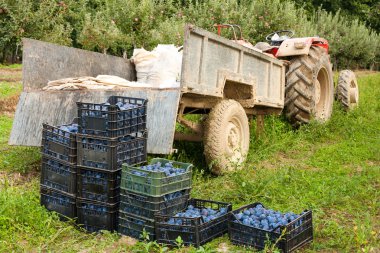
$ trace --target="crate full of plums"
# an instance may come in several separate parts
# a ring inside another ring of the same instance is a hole
[[[138,167],[129,166],[123,163],[121,187],[131,192],[139,193],[144,195],[155,196],[161,196],[170,193],[190,188],[191,186],[192,164],[173,161],[165,159],[156,158],[151,160],[149,165]]]
[[[228,203],[199,199],[190,199],[186,208],[174,215],[156,215],[155,219],[156,223],[156,238],[157,242],[170,245],[176,245],[176,239],[180,236],[183,241],[184,245],[191,245],[198,247],[228,232],[228,223],[229,213],[232,209],[232,205]]]
[[[232,212],[229,219],[229,237],[232,243],[238,245],[243,245],[253,247],[259,249],[264,249],[268,240],[278,248],[284,252],[292,252],[306,244],[312,241],[313,237],[312,215],[312,211],[306,210],[299,214],[291,212],[284,213],[265,208],[261,203],[254,203],[243,207],[242,207]]]
[[[111,96],[106,103],[91,103],[77,102],[79,121],[78,119],[79,131],[80,134],[88,135],[101,136],[111,138],[122,137],[137,132],[146,130],[147,108],[147,100],[145,99],[116,96]]]

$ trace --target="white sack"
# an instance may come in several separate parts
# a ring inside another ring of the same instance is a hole
[[[142,83],[146,83],[155,88],[164,88],[179,87],[182,59],[182,52],[178,52],[178,48],[173,45],[165,45],[159,44],[154,50],[150,52],[144,49],[135,49],[133,54],[132,61],[134,62],[136,71],[137,78],[137,82]]]
[[[180,78],[182,59],[182,53],[177,51],[179,50],[173,45],[159,45],[152,51],[159,55],[153,66],[147,79],[147,83],[151,84],[156,87],[165,88],[174,87],[178,87]]]
[[[136,72],[137,78],[137,82],[143,83],[147,83],[147,79],[150,72],[158,57],[158,53],[148,51],[142,48],[143,49],[134,49],[132,58],[131,59],[135,65]]]

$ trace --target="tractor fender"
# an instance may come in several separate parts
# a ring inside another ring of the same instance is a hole
[[[327,40],[317,37],[306,37],[304,38],[297,38],[287,39],[283,41],[276,54],[276,57],[296,56],[299,55],[308,55],[311,46],[319,46],[325,49],[327,54],[328,52],[328,44]]]

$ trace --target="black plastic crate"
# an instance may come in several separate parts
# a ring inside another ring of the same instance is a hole
[[[42,186],[41,184],[40,191],[41,197],[40,201],[41,205],[45,206],[47,210],[57,212],[63,219],[68,218],[75,218],[76,216],[76,200],[75,196],[67,194],[63,192],[55,190],[51,188]]]
[[[149,236],[149,240],[155,240],[156,237],[155,232],[155,223],[154,219],[149,219],[139,216],[127,213],[121,211],[119,212],[118,231],[119,233],[125,235],[141,240],[146,238],[142,238],[143,231],[146,230],[145,231]]]
[[[215,238],[227,233],[228,229],[228,223],[229,213],[232,209],[232,205],[228,203],[197,199],[190,199],[187,206],[191,205],[196,208],[211,208],[218,211],[221,208],[227,208],[227,213],[219,217],[208,222],[203,222],[203,217],[192,218],[176,217],[157,214],[155,218],[156,224],[156,238],[157,242],[172,245],[176,245],[176,239],[180,236],[185,245],[191,245],[198,247],[210,241]],[[176,223],[179,218],[182,222],[182,225],[170,224],[167,222],[172,218]]]
[[[79,133],[89,135],[94,135],[107,137],[111,138],[123,136],[146,130],[147,108],[147,100],[145,99],[127,97],[111,96],[106,103],[100,104],[77,102],[79,121],[78,119],[79,129]],[[120,109],[117,103],[128,104],[132,105],[135,108],[125,109]]]
[[[74,195],[76,194],[76,187],[77,183],[76,179],[77,171],[76,166],[69,163],[63,162],[59,160],[51,158],[47,156],[42,156],[41,176],[40,181],[41,185],[48,187]]]
[[[94,201],[111,203],[115,203],[119,202],[120,198],[120,190],[121,170],[115,171],[110,171],[98,169],[90,169],[86,168],[78,167],[77,182],[77,189],[78,187],[77,195],[78,197]]]
[[[77,150],[76,133],[68,132],[60,129],[61,126],[57,126],[57,127],[46,124],[43,124],[42,141],[41,152],[46,155],[75,165],[77,158]],[[62,125],[63,126],[68,126],[72,124]],[[76,123],[76,120],[72,121]]]
[[[244,210],[255,207],[262,203],[254,203],[242,207],[232,212],[232,214],[229,219],[229,237],[232,243],[238,245],[243,245],[253,247],[259,249],[263,249],[268,239],[273,243],[278,242],[276,246],[285,253],[292,252],[313,240],[312,211],[306,210],[302,215],[285,226],[281,226],[277,229],[270,231],[246,225],[236,221],[235,215]]]
[[[133,165],[145,162],[147,159],[147,132],[142,133],[136,133],[128,136],[112,139],[93,136],[79,135],[79,133],[77,138],[78,146],[78,166],[90,168],[101,169],[111,171],[120,170],[123,163]]]
[[[133,214],[151,219],[154,219],[156,213],[159,212],[164,215],[172,215],[182,210],[187,206],[187,202],[189,198],[190,189],[188,189],[158,197],[153,197],[139,194],[127,191],[128,190],[121,189],[120,206],[120,211]]]
[[[119,204],[109,204],[98,202],[90,201],[78,198],[77,199],[77,208],[78,224],[89,232],[97,232],[101,230],[106,230],[113,231],[117,229],[117,220],[118,214]]]

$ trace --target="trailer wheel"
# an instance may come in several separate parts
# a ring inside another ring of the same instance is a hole
[[[342,70],[339,75],[338,84],[336,90],[336,97],[346,111],[348,111],[354,108],[358,105],[359,101],[359,90],[356,78],[354,72],[350,70]]]
[[[250,136],[248,119],[242,106],[236,100],[221,100],[210,112],[205,123],[204,144],[204,153],[207,161],[211,166],[212,173],[219,175],[226,171],[233,170],[245,160],[249,147],[249,140]]]
[[[322,122],[327,120],[331,117],[333,104],[334,94],[333,76],[332,69],[329,59],[329,56],[322,47],[312,46],[309,51],[309,55],[305,55],[293,58],[286,75],[285,102],[285,112],[292,125],[296,127],[302,124],[309,123],[312,118]]]

